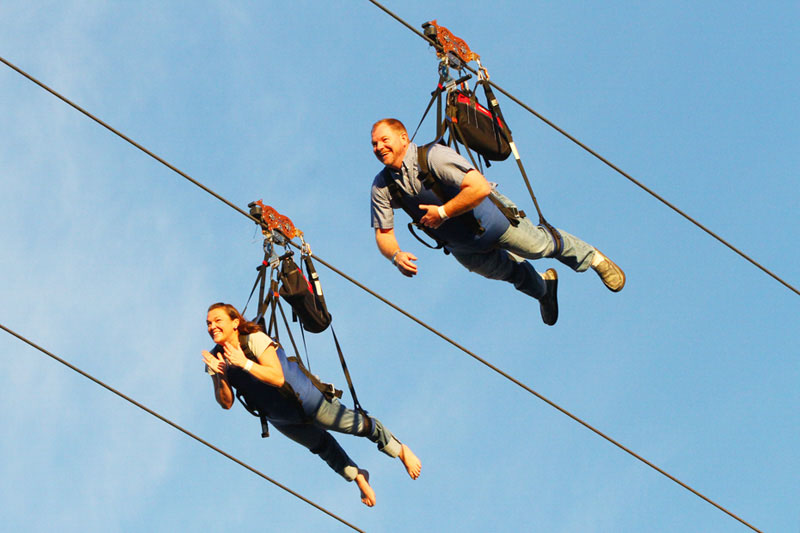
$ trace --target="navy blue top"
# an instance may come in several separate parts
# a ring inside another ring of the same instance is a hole
[[[285,384],[281,387],[272,386],[259,380],[241,368],[230,366],[227,372],[227,378],[230,385],[243,395],[247,404],[272,421],[288,423],[300,423],[313,417],[325,397],[314,385],[295,361],[288,360],[282,347],[278,346],[276,351],[284,374]],[[277,344],[265,334],[261,332],[256,332],[246,336],[249,348],[257,357],[272,344]]]

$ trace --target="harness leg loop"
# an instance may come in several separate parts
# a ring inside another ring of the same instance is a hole
[[[367,437],[372,434],[373,427],[373,423],[372,418],[368,416],[366,411],[362,409],[359,404],[356,410],[360,415],[364,417],[365,421],[364,428],[359,433],[358,431],[358,436],[363,436]]]
[[[559,231],[548,223],[546,221],[542,220],[541,226],[545,228],[548,232],[553,240],[554,246],[553,252],[548,257],[557,257],[562,254],[564,245],[562,236]]]

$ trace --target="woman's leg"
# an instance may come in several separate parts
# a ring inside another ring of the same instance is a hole
[[[348,481],[355,481],[359,489],[362,503],[370,507],[374,506],[376,502],[375,492],[369,484],[369,472],[358,468],[334,438],[325,430],[311,424],[287,424],[272,422],[273,426],[289,438],[308,448],[311,452],[319,456],[335,471]]]
[[[380,451],[391,457],[400,457],[410,476],[414,479],[418,478],[421,468],[421,463],[414,453],[405,445],[395,438],[389,430],[376,418],[367,416],[357,411],[348,408],[341,404],[337,398],[332,401],[324,400],[314,416],[314,424],[324,429],[359,436],[364,436],[377,444]]]
[[[400,452],[400,443],[382,423],[374,417],[366,416],[362,413],[348,408],[340,403],[335,397],[333,401],[324,400],[314,416],[313,423],[317,426],[329,430],[359,436],[364,436],[378,445],[379,450],[391,457],[397,457]]]
[[[290,439],[302,445],[321,458],[336,472],[349,481],[354,481],[358,472],[358,467],[329,432],[312,424],[288,424],[272,422],[273,426]]]

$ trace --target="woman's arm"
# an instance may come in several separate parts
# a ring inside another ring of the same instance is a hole
[[[234,402],[234,396],[231,387],[224,374],[215,374],[211,376],[214,383],[215,397],[218,403],[225,409],[230,409]]]
[[[268,345],[258,356],[258,364],[246,358],[241,348],[228,342],[223,346],[225,359],[230,364],[244,369],[257,379],[267,384],[276,387],[284,386],[285,378],[276,350],[275,343],[271,342]],[[268,342],[269,338],[265,336]]]
[[[227,365],[224,359],[207,351],[203,351],[202,355],[211,375],[214,387],[215,398],[220,405],[225,409],[231,409],[234,399],[232,389],[225,376]]]

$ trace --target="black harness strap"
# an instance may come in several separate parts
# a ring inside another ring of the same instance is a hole
[[[416,221],[413,213],[404,201],[407,195],[401,188],[390,171],[386,170],[384,174],[384,181],[391,197],[409,216],[413,222],[409,223],[408,228],[414,237],[428,247],[434,249],[442,249],[447,243],[438,238],[430,229],[420,224]],[[432,191],[443,205],[450,199],[445,193],[440,183],[431,171],[428,161],[428,152],[431,146],[438,143],[439,139],[417,148],[417,161],[419,168],[419,178],[424,188]],[[451,219],[465,225],[470,232],[477,235],[484,233],[485,229],[476,218],[473,212],[469,211]],[[414,226],[420,229],[436,242],[437,246],[431,246],[419,237],[414,230]]]
[[[256,408],[248,404],[245,396],[237,390],[236,396],[248,412],[255,416],[259,417],[262,428],[262,438],[269,438],[269,432],[266,414],[262,413]],[[297,395],[289,383],[285,382],[277,391],[288,401],[296,403],[295,404],[301,419],[306,419],[305,414]],[[252,351],[249,347],[245,335],[240,335],[239,338],[240,347],[247,358],[255,363],[259,363],[257,356]],[[274,344],[281,345],[273,341]]]
[[[413,143],[414,139],[432,106],[435,101],[437,102],[436,139],[440,138],[444,134],[444,130],[442,120],[442,94],[451,87],[462,83],[473,77],[469,74],[465,75],[457,80],[448,79],[448,75],[440,73],[440,77],[435,90],[431,92],[431,98],[421,118],[410,139]]]
[[[341,398],[343,393],[332,384],[324,382],[317,376],[311,373],[303,363],[289,327],[289,324],[279,300],[277,306],[281,313],[286,328],[296,355],[296,357],[289,357],[288,360],[297,362],[298,366],[314,385],[325,397],[329,402],[334,398]],[[367,412],[361,405],[358,398],[339,342],[331,323],[331,329],[341,365],[354,403],[354,407],[366,420],[365,428],[360,435],[367,435],[371,433],[372,429],[372,421]],[[318,283],[318,276],[316,276],[316,271],[312,268],[315,274],[310,276]]]
[[[342,391],[338,390],[331,384],[322,382],[317,376],[311,374],[304,366],[301,359],[299,357],[288,357],[287,360],[295,362],[314,385],[329,401],[333,397],[342,397]],[[236,396],[248,412],[260,419],[262,430],[262,438],[269,438],[269,428],[266,414],[260,412],[256,407],[249,405],[245,396],[237,389]],[[305,413],[296,393],[288,382],[286,382],[278,389],[279,393],[289,401],[295,403],[301,419],[306,419]],[[246,336],[240,334],[239,339],[240,347],[247,358],[255,363],[259,362],[257,357],[248,346]],[[275,341],[274,344],[281,345]]]
[[[331,329],[341,364],[354,404],[354,408],[365,418],[366,422],[364,430],[358,435],[369,435],[372,430],[372,421],[365,410],[361,406],[356,393],[344,356],[332,325]]]
[[[318,376],[312,374],[304,364],[290,329],[288,320],[281,304],[279,294],[279,281],[266,273],[269,258],[266,258],[258,268],[259,273],[248,300],[248,304],[256,286],[260,286],[258,314],[255,320],[266,330],[266,334],[275,340],[274,342],[280,346],[278,330],[277,311],[280,312],[296,356],[287,357],[288,361],[295,362],[304,374],[328,401],[342,397],[343,393],[332,384],[321,381]],[[352,396],[355,410],[365,418],[365,427],[358,435],[370,435],[374,424],[359,402],[339,341],[331,327],[340,362]],[[269,437],[269,430],[266,415],[261,413],[254,406],[248,405],[246,397],[237,390],[236,396],[248,412],[260,418],[263,438]],[[306,257],[306,267],[315,293],[324,304],[318,275],[309,257]],[[242,350],[247,358],[258,363],[258,359],[247,344],[245,336],[240,335],[239,339]],[[291,386],[286,382],[279,392],[289,399],[298,399]],[[265,328],[265,314],[270,310],[269,325]],[[266,291],[266,280],[269,276],[271,286]],[[303,418],[302,405],[298,400],[297,404]],[[304,333],[303,340],[305,346]]]
[[[258,417],[260,420],[262,430],[261,435],[262,438],[269,438],[269,428],[268,421],[265,415],[260,414],[256,408],[250,406],[246,401],[245,397],[238,391],[236,393],[236,397],[245,408],[249,412],[254,416]]]
[[[444,193],[440,182],[434,176],[430,169],[428,161],[428,152],[430,147],[437,142],[430,143],[418,148],[418,164],[420,168],[420,172],[419,176],[425,188],[433,191],[442,203],[442,205],[449,200]],[[454,218],[467,226],[470,231],[478,236],[482,234],[486,231],[474,215],[472,211],[470,211]]]
[[[311,369],[310,360],[309,361],[308,350],[307,345],[304,333],[304,329],[301,324],[300,330],[301,336],[301,338],[303,343],[305,356],[306,356],[306,365],[309,370]]]
[[[563,240],[558,230],[547,222],[539,206],[521,159],[513,141],[511,131],[500,110],[499,104],[488,82],[481,79],[478,83],[482,84],[492,116],[494,125],[499,120],[505,127],[496,129],[505,139],[511,147],[516,161],[538,214],[539,218],[539,224],[547,229],[553,239],[554,245],[554,249],[553,256],[558,255],[563,251]]]
[[[236,393],[236,397],[248,412],[260,419],[262,429],[261,436],[263,438],[269,438],[269,427],[266,415],[261,413],[254,407],[248,404],[243,394],[237,390]],[[242,350],[246,357],[256,363],[258,363],[258,359],[249,347],[244,335],[239,335],[239,343]]]
[[[426,246],[433,249],[442,249],[447,243],[438,238],[430,229],[416,222],[414,214],[407,205],[404,200],[406,195],[399,186],[389,170],[387,169],[384,174],[386,186],[392,200],[402,208],[413,221],[408,223],[408,228],[411,234],[419,241]],[[436,242],[436,246],[432,246],[419,237],[414,230],[414,226],[420,229],[429,237]],[[446,249],[444,253],[448,253]]]
[[[512,208],[503,203],[495,194],[490,193],[489,198],[507,219],[512,226],[519,226],[520,220],[526,217],[525,212],[516,208]]]
[[[269,264],[269,255],[266,252],[262,264],[257,267],[258,274],[241,314],[244,316],[257,286],[259,288],[258,305],[256,315],[253,321],[258,324],[266,331],[266,325],[264,320],[264,316],[270,304],[273,290],[272,283],[270,293],[265,295],[266,291],[267,271]]]
[[[286,330],[295,353],[302,366],[302,360],[300,357],[299,351],[289,327],[288,321],[282,307],[282,305],[279,299],[275,298],[276,303],[277,301],[277,307],[279,310],[283,319],[286,329]],[[277,333],[277,326],[276,331]]]
[[[323,382],[315,375],[310,372],[303,363],[293,337],[289,328],[289,324],[280,302],[276,305],[280,311],[286,328],[288,333],[295,353],[295,357],[288,357],[287,360],[296,362],[303,372],[320,392],[330,401],[333,397],[341,398],[342,394],[341,390],[335,388],[333,384]]]
[[[438,105],[440,106],[441,99],[441,95],[445,87],[441,84],[445,81],[443,76],[440,76],[440,78],[436,88],[431,94],[432,96],[411,138],[411,142],[414,139],[419,129],[424,121],[434,102],[438,100]],[[437,128],[440,117],[437,116]],[[440,113],[439,108],[437,108],[438,113]]]
[[[276,308],[279,303],[278,288],[278,281],[272,278],[269,292],[266,297],[264,304],[264,312],[271,306],[271,311],[268,328],[266,328],[267,335],[279,341],[279,335],[277,325],[276,312]],[[262,314],[260,322],[263,327],[263,316]]]
[[[443,249],[445,242],[440,240],[430,232],[425,230],[427,229],[413,221],[409,222],[407,226],[409,231],[420,243],[429,248],[435,250],[442,249],[446,255],[450,253],[447,249]],[[431,245],[418,235],[414,229],[415,227],[423,230],[428,236],[436,241],[436,246]]]

